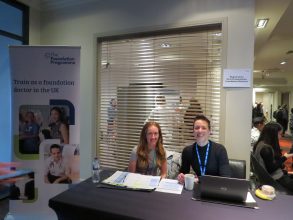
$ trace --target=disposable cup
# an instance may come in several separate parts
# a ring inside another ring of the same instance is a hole
[[[188,190],[193,190],[195,177],[193,174],[185,174],[184,177],[185,185],[185,189]]]

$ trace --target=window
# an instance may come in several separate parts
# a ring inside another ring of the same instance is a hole
[[[0,28],[0,35],[16,40],[18,40],[22,42],[22,44],[28,44],[29,18],[29,11],[28,7],[20,3],[12,1],[4,0],[0,0],[0,13],[1,17]]]
[[[221,58],[222,37],[220,25],[204,26],[185,28],[159,32],[139,34],[130,36],[104,37],[98,39],[100,56],[97,92],[99,99],[97,109],[97,122],[99,154],[102,165],[123,169],[128,165],[131,151],[138,143],[141,129],[146,121],[155,120],[160,124],[163,134],[164,147],[168,150],[182,151],[183,148],[194,141],[193,134],[193,119],[198,114],[203,114],[209,117],[212,123],[212,133],[211,138],[215,141],[219,141],[220,115]]]
[[[0,0],[0,65],[0,97],[2,104],[0,122],[1,129],[0,138],[1,142],[0,155],[0,161],[11,161],[12,145],[12,131],[11,124],[12,126],[11,109],[11,79],[9,66],[8,47],[10,45],[15,45],[28,44],[28,32],[29,28],[28,21],[28,7],[15,1],[4,0]]]

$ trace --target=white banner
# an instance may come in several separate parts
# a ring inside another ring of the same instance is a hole
[[[79,161],[80,125],[79,127],[80,83],[80,47],[52,46],[10,46],[10,58],[13,100],[13,111],[14,161],[19,161],[21,165],[18,169],[31,169],[32,173],[24,177],[13,185],[11,190],[10,211],[16,219],[57,219],[56,213],[48,207],[48,200],[54,196],[68,188],[69,184],[75,183],[79,181],[80,168]]]

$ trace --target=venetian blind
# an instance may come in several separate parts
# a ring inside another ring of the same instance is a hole
[[[174,31],[116,38],[108,38],[99,39],[99,50],[100,55],[99,64],[98,97],[100,98],[98,107],[97,140],[98,151],[102,165],[123,169],[127,167],[131,151],[138,143],[141,130],[145,122],[151,120],[157,121],[160,125],[163,133],[163,141],[165,149],[181,152],[183,148],[194,141],[193,134],[193,119],[198,114],[203,114],[210,118],[212,125],[212,132],[211,139],[218,141],[219,137],[220,119],[221,52],[222,37],[220,24],[209,27],[205,27],[185,29],[178,29]]]

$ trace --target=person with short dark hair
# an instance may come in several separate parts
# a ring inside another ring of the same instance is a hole
[[[164,145],[166,146],[170,146],[174,143],[174,139],[173,135],[174,127],[170,125],[175,125],[175,110],[169,106],[168,106],[165,95],[157,95],[155,98],[155,108],[151,110],[151,111],[145,121],[145,123],[150,122],[156,122],[159,124],[163,134],[164,140]],[[168,117],[168,120],[165,118]]]
[[[289,127],[291,135],[292,137],[293,135],[293,108],[291,108],[291,110],[289,111],[291,111],[289,123]]]
[[[39,126],[36,122],[34,112],[30,111],[27,111],[25,115],[25,123],[23,126],[23,131],[20,131],[19,139],[21,140],[20,143],[19,149],[20,153],[27,154],[38,154],[39,152],[39,145],[40,141],[39,136]]]
[[[117,133],[117,102],[115,98],[112,98],[110,101],[110,105],[107,109],[108,116],[107,123],[108,123],[107,128],[107,133],[109,140],[110,140],[114,141],[116,137]]]
[[[53,144],[50,148],[50,157],[46,160],[45,175],[45,182],[48,183],[69,183],[70,181],[69,176],[68,178],[69,169],[67,165],[63,159],[61,150],[61,146],[57,144]]]
[[[279,123],[273,122],[268,122],[264,127],[258,140],[254,146],[253,153],[258,161],[267,171],[272,177],[274,179],[278,182],[283,186],[292,192],[293,192],[293,180],[292,176],[287,174],[287,172],[283,169],[285,168],[284,163],[287,159],[293,157],[293,153],[285,153],[283,156],[279,144],[279,140],[282,136],[283,128]]]
[[[253,148],[253,146],[257,141],[263,128],[265,124],[265,122],[264,117],[257,117],[253,119],[253,126],[251,130],[251,145]]]
[[[211,131],[211,126],[210,121],[205,115],[200,115],[195,117],[193,125],[194,138],[196,141],[192,145],[185,147],[182,153],[182,164],[180,168],[180,173],[178,176],[178,180],[180,183],[184,183],[184,174],[190,173],[190,166],[197,176],[207,175],[222,176],[230,177],[231,173],[227,152],[224,146],[210,140],[209,139]]]

